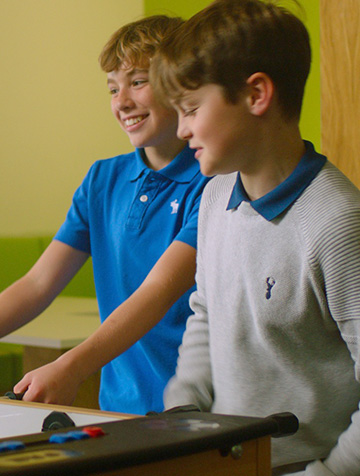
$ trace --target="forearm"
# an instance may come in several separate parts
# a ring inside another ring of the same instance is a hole
[[[72,405],[79,387],[87,378],[129,347],[140,338],[159,321],[166,312],[167,308],[171,306],[171,301],[152,286],[143,286],[128,300],[116,309],[105,321],[94,334],[81,344],[62,355],[54,362],[28,373],[14,388],[15,393],[26,392],[23,398],[27,401],[33,401],[66,405]]]
[[[206,309],[200,304],[201,300],[198,292],[194,292],[191,296],[190,301],[191,307],[194,311],[194,315],[190,316],[187,322],[187,327],[184,335],[182,344],[179,349],[179,358],[175,376],[169,382],[164,394],[164,402],[166,408],[188,404],[195,404],[203,411],[211,411],[213,400],[212,376],[209,349],[209,340],[208,325]]]
[[[157,324],[163,317],[172,304],[170,303],[164,304],[164,298],[161,293],[154,294],[155,290],[150,287],[147,289],[141,288],[135,293],[112,313],[91,336],[82,343],[69,351],[60,358],[63,364],[76,374],[76,378],[80,381],[84,380],[125,351],[135,343]]]
[[[17,392],[25,392],[24,400],[37,401],[48,403],[71,404],[75,398],[78,387],[84,380],[130,347],[161,320],[171,306],[194,284],[196,250],[185,243],[174,242],[166,251],[156,264],[140,287],[106,319],[96,332],[81,344],[64,354],[52,363],[28,373],[13,389]]]
[[[30,277],[25,276],[9,287],[0,294],[0,338],[13,331],[30,321],[43,311],[50,303],[52,299],[51,297],[38,292],[35,284]]]
[[[61,291],[86,261],[88,257],[88,255],[65,244],[54,240],[26,275],[14,283],[0,294],[0,336],[4,336],[25,324],[34,318],[44,310]]]
[[[141,286],[124,302],[112,312],[94,334],[81,344],[64,355],[61,359],[75,371],[79,379],[84,379],[124,352],[155,326],[164,316],[170,308],[194,283],[196,250],[188,245],[178,242],[174,242],[159,260]]]

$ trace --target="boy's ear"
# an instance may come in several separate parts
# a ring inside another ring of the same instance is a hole
[[[268,109],[272,101],[274,94],[274,86],[273,82],[270,77],[266,73],[258,72],[251,75],[246,81],[248,88],[247,101],[250,113],[254,115],[259,116],[263,115]]]

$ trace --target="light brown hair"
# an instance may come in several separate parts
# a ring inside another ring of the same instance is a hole
[[[114,33],[104,47],[99,57],[99,62],[102,70],[108,73],[119,69],[123,64],[126,68],[137,67],[149,67],[150,61],[160,43],[171,33],[183,23],[182,19],[178,17],[170,17],[163,15],[154,15],[128,24],[123,26]]]

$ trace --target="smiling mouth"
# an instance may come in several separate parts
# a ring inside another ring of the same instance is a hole
[[[198,148],[194,148],[194,152],[195,152],[194,156],[196,159],[200,159],[198,158],[200,157],[203,150],[203,148],[199,147]]]
[[[132,126],[140,122],[146,118],[148,116],[144,115],[141,115],[139,116],[127,119],[124,122],[126,127]]]

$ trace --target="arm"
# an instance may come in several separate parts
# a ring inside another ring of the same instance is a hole
[[[23,400],[29,401],[40,401],[50,403],[72,404],[79,386],[84,380],[103,366],[126,350],[159,322],[169,309],[194,283],[196,260],[196,250],[191,246],[179,241],[174,241],[165,252],[155,265],[139,288],[106,319],[96,332],[81,344],[67,352],[54,362],[29,373],[15,386],[14,391],[19,393],[27,390]]]
[[[337,324],[342,338],[345,342],[354,363],[354,376],[360,384],[360,303],[357,283],[360,275],[360,215],[358,201],[352,206],[348,205],[346,212],[342,213],[341,220],[337,215],[330,220],[327,227],[331,227],[331,232],[326,235],[331,236],[331,240],[321,241],[321,234],[317,241],[321,252],[326,259],[321,260],[329,309],[333,318]],[[350,424],[339,437],[337,443],[323,461],[319,460],[309,464],[304,472],[304,476],[360,476],[360,412],[359,407],[352,415]],[[329,414],[331,418],[331,408]]]
[[[213,235],[207,230],[204,218],[207,208],[208,192],[212,185],[203,192],[198,221],[198,237],[196,279],[197,289],[190,297],[190,306],[194,314],[188,318],[186,328],[181,346],[179,348],[179,356],[175,375],[170,380],[164,392],[164,404],[167,409],[177,406],[191,404],[198,406],[203,411],[211,411],[213,400],[212,373],[211,371],[208,312],[206,294],[207,261],[204,256],[206,251],[206,238]]]
[[[213,400],[212,378],[210,361],[209,346],[209,336],[207,315],[205,306],[201,302],[199,290],[193,293],[190,298],[190,305],[195,314],[188,318],[186,330],[183,337],[183,342],[179,349],[179,357],[175,376],[169,382],[165,390],[164,395],[165,408],[169,409],[176,406],[191,404],[198,406],[203,411],[211,411]]]
[[[22,326],[33,319],[45,309],[61,291],[86,261],[88,254],[73,248],[61,242],[54,240],[50,244],[39,259],[29,271],[29,272],[2,292],[0,295],[0,336],[4,336]]]

